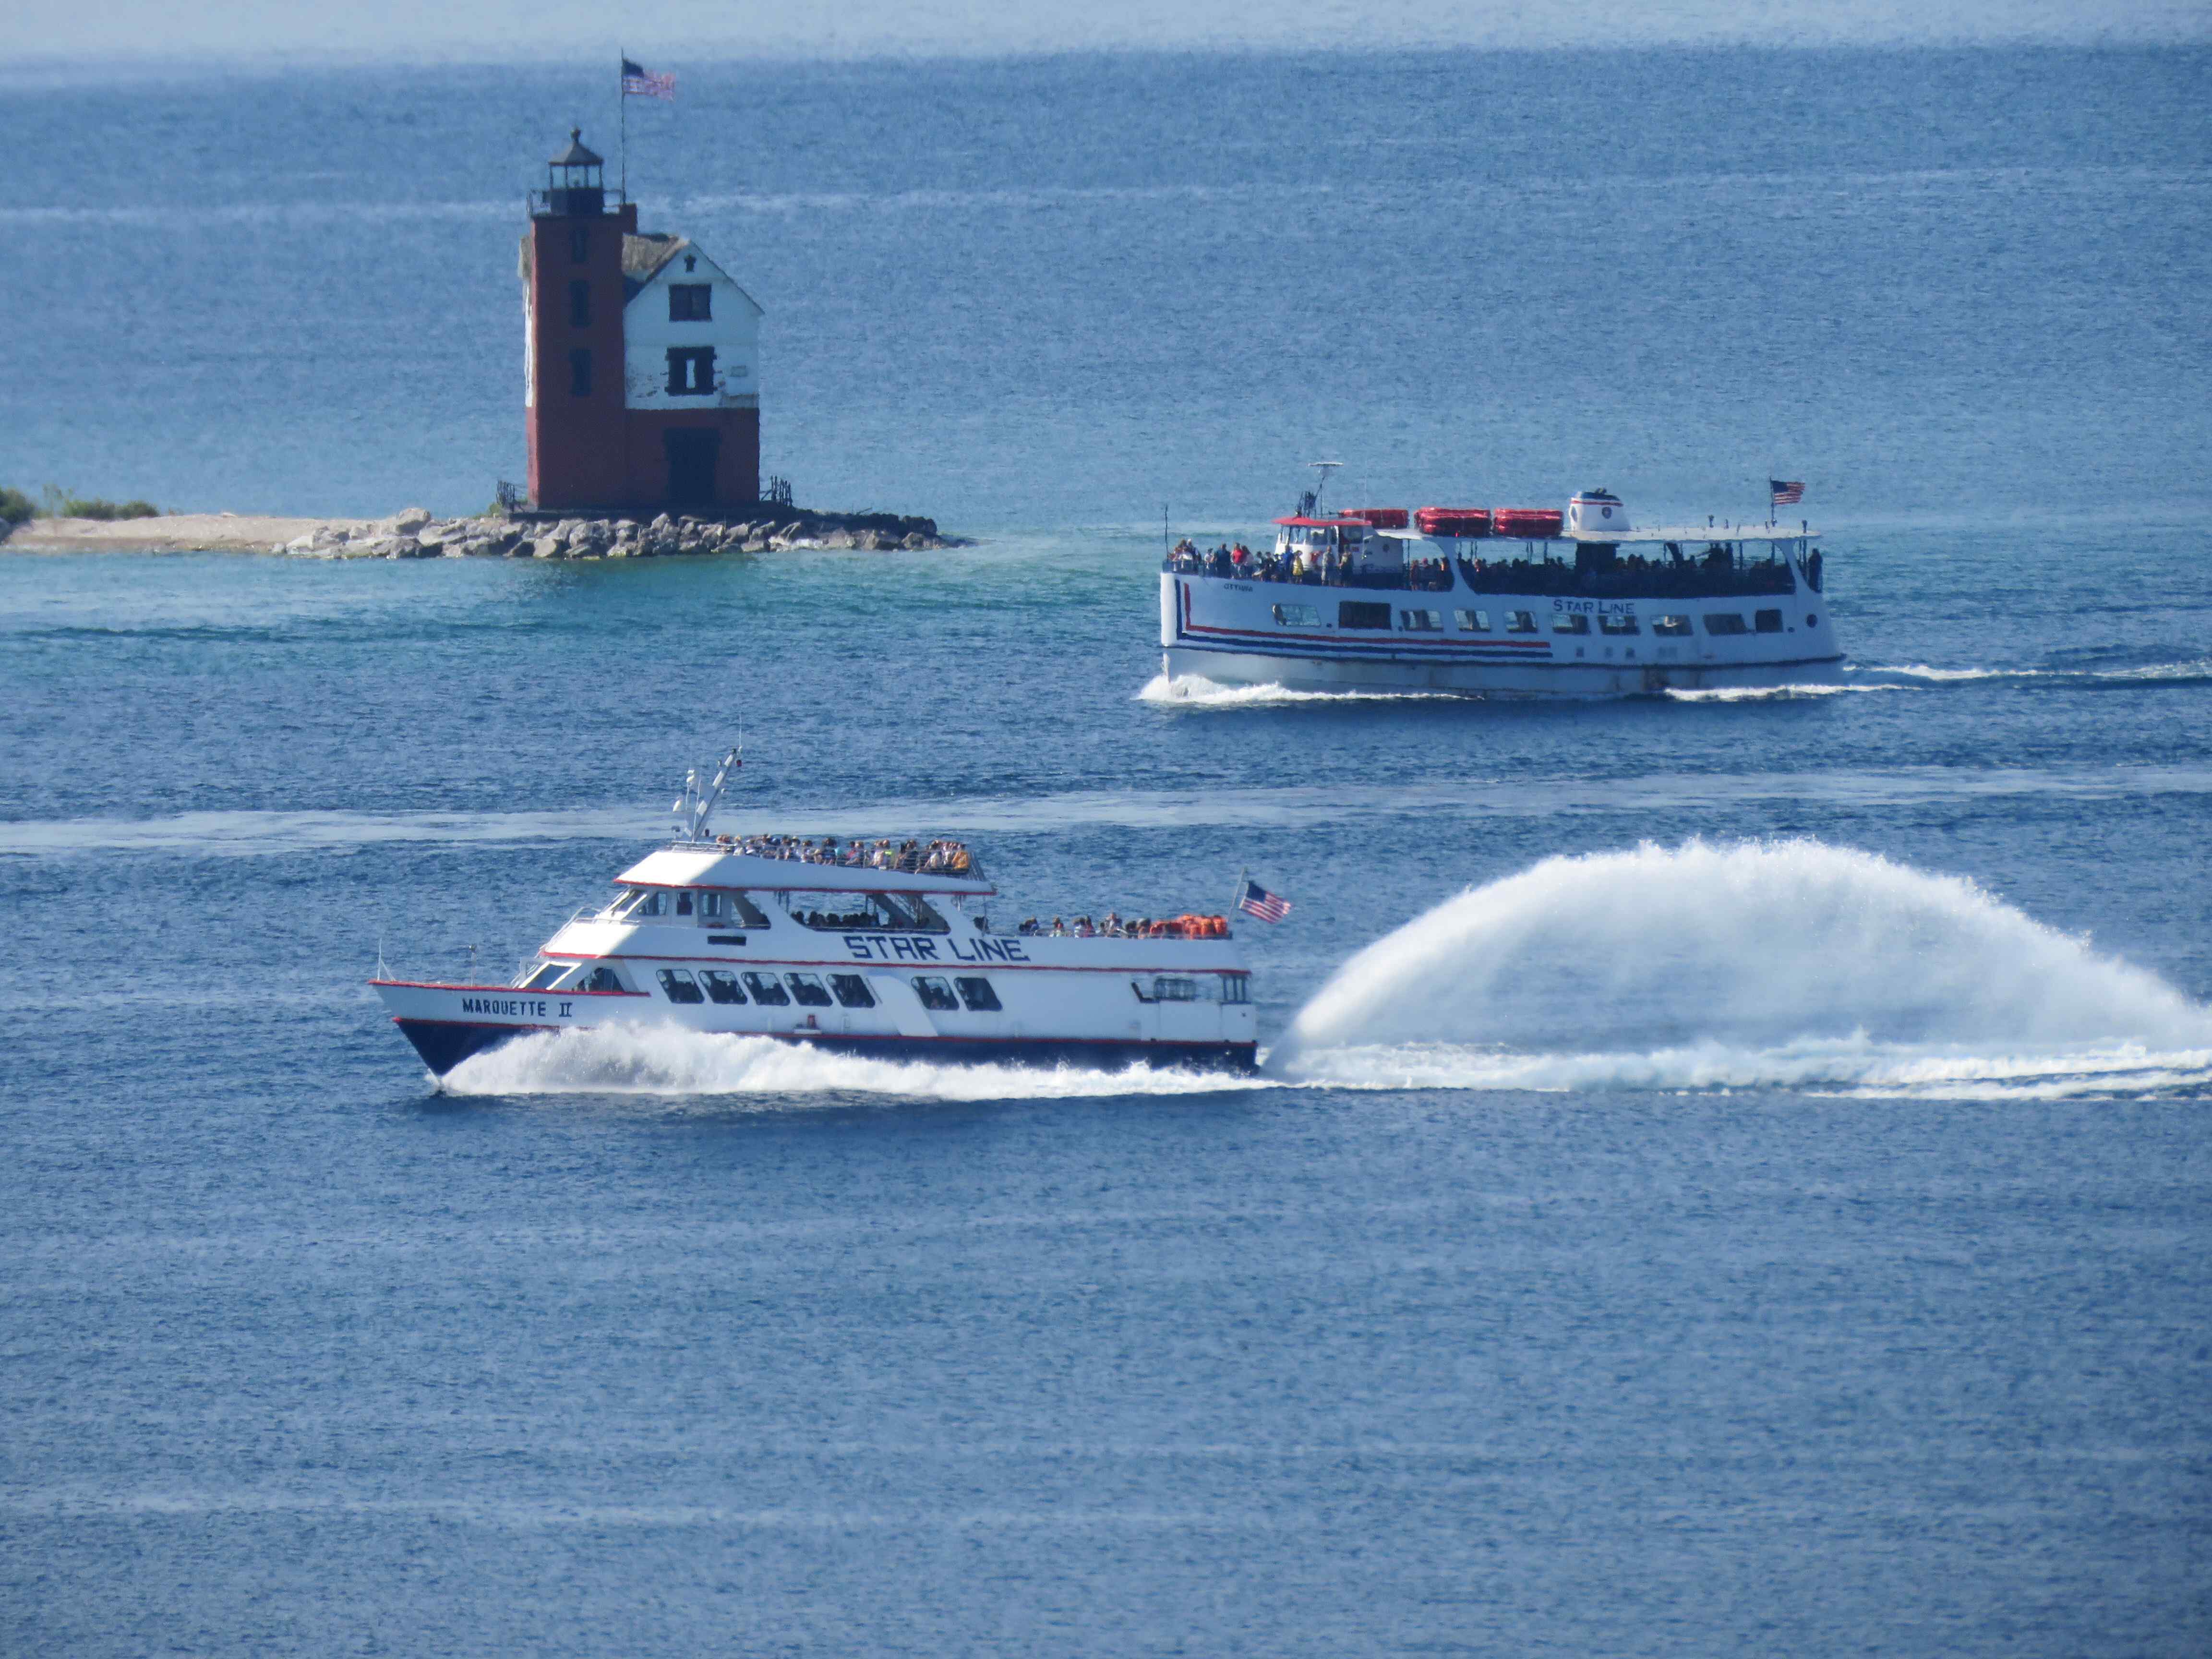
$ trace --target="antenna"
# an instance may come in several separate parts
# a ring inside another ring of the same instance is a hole
[[[1306,465],[1317,471],[1319,477],[1314,494],[1315,504],[1312,516],[1322,517],[1320,507],[1322,496],[1325,490],[1331,470],[1340,468],[1344,464],[1340,461],[1315,461]]]
[[[687,769],[682,793],[670,809],[684,819],[679,841],[695,844],[707,839],[710,817],[732,775],[741,768],[742,740],[726,753],[710,780],[702,781],[699,768]]]

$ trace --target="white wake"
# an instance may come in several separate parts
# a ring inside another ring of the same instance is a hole
[[[1304,704],[1335,704],[1355,702],[1456,701],[1452,694],[1413,690],[1401,690],[1352,688],[1338,690],[1299,690],[1273,683],[1253,685],[1224,685],[1198,675],[1166,676],[1157,674],[1137,693],[1137,700],[1166,706],[1225,709]]]
[[[1321,1084],[1471,1088],[1704,1088],[1765,1085],[1954,1096],[2194,1091],[2212,1084],[2212,1012],[2160,979],[2032,919],[1962,878],[1934,876],[1863,852],[1796,842],[1658,848],[1548,860],[1448,901],[1350,958],[1299,1013],[1270,1068],[1283,1077]]]

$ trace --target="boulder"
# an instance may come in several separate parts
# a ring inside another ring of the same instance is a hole
[[[558,535],[546,535],[534,538],[526,544],[530,556],[538,559],[557,559],[565,556],[566,544]]]
[[[905,550],[926,550],[929,545],[928,540],[919,531],[908,534],[899,544]]]
[[[378,528],[386,537],[402,536],[411,537],[433,520],[433,516],[428,510],[418,507],[410,507],[382,521]]]

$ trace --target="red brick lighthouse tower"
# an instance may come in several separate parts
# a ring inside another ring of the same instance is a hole
[[[549,163],[548,188],[531,196],[531,228],[522,244],[530,502],[544,509],[650,514],[669,509],[705,514],[752,507],[759,489],[758,304],[705,254],[681,236],[639,234],[635,204],[607,198],[601,159],[573,131],[569,146]]]

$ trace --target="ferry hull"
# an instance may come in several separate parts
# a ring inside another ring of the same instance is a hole
[[[1382,691],[1475,697],[1613,697],[1662,695],[1669,691],[1768,688],[1834,683],[1841,678],[1842,655],[1740,664],[1698,663],[1632,665],[1579,662],[1474,663],[1376,659],[1342,659],[1185,645],[1164,649],[1162,670],[1170,680],[1197,677],[1225,686],[1279,685],[1288,690],[1322,692]]]
[[[796,1046],[809,1046],[828,1052],[891,1060],[951,1064],[995,1063],[1042,1068],[1066,1066],[1114,1072],[1134,1066],[1250,1073],[1257,1064],[1255,1042],[1176,1042],[1164,1039],[1123,1041],[1062,1038],[1013,1039],[951,1036],[918,1037],[787,1032],[726,1033],[764,1036]],[[434,1074],[442,1078],[465,1060],[538,1030],[562,1027],[480,1024],[400,1018],[394,1021]]]

